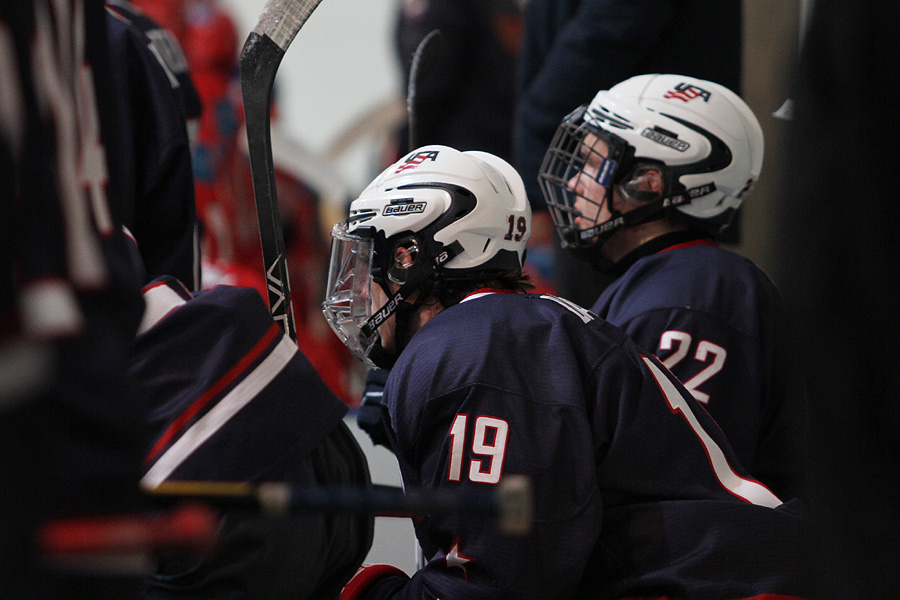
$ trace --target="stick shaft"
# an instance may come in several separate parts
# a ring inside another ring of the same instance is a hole
[[[297,339],[291,302],[291,297],[281,219],[278,205],[271,137],[271,112],[272,90],[278,67],[290,43],[321,0],[269,0],[262,12],[258,23],[245,42],[240,59],[241,84],[253,187],[259,223],[260,236],[270,311],[274,319],[293,340]]]
[[[269,0],[260,15],[257,25],[252,31],[256,34],[270,38],[284,53],[300,29],[322,0]]]
[[[311,512],[330,514],[352,513],[388,517],[421,517],[427,514],[442,514],[475,515],[499,519],[502,531],[514,534],[527,532],[531,524],[531,491],[525,478],[510,476],[496,488],[471,490],[453,489],[422,491],[406,491],[399,487],[375,485],[370,488],[342,487],[328,487],[314,488],[297,484],[275,482],[256,484],[237,482],[167,482],[147,492],[153,497],[169,502],[199,501],[221,508],[232,508],[280,514]]]
[[[495,495],[487,493],[471,493],[467,494],[447,491],[428,493],[405,493],[401,488],[392,486],[354,487],[332,487],[314,488],[284,483],[266,483],[257,485],[237,482],[185,482],[166,482],[148,492],[154,497],[179,502],[190,500],[199,501],[220,507],[242,508],[277,513],[319,512],[332,514],[348,512],[381,516],[420,516],[428,512],[438,513],[471,512],[487,515],[495,515],[498,509]]]

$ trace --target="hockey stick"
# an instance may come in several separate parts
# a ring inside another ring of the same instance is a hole
[[[257,211],[270,310],[273,317],[293,340],[297,339],[292,308],[283,235],[277,197],[270,127],[272,90],[278,67],[290,43],[321,0],[268,0],[261,14],[257,25],[245,41],[240,58],[240,75],[252,178]]]
[[[100,574],[132,575],[153,572],[155,557],[160,551],[178,551],[193,555],[204,555],[214,549],[220,524],[220,516],[210,507],[196,503],[178,505],[169,511],[158,513],[140,513],[61,518],[44,523],[36,531],[36,546],[42,557],[49,565],[58,568]]]
[[[432,70],[440,53],[442,42],[440,30],[436,29],[430,32],[421,40],[413,54],[410,70],[407,91],[407,115],[409,132],[408,137],[408,143],[410,151],[419,147],[417,95],[417,87],[426,74]]]
[[[312,488],[295,484],[273,482],[256,484],[237,482],[208,482],[200,481],[166,482],[146,492],[158,500],[182,502],[198,501],[222,508],[234,508],[254,510],[276,514],[291,514],[303,512],[368,514],[385,517],[420,517],[426,514],[475,514],[496,518],[501,532],[511,535],[524,535],[530,531],[533,512],[530,480],[523,476],[507,476],[496,487],[489,490],[468,490],[406,491],[398,487],[377,485],[370,488],[332,487]]]
[[[245,510],[275,515],[315,512],[329,514],[371,514],[375,516],[420,518],[425,515],[471,514],[496,518],[500,532],[512,536],[528,535],[533,523],[533,500],[530,481],[526,476],[508,476],[490,490],[446,490],[411,492],[392,486],[375,486],[371,488],[310,488],[296,484],[192,481],[166,482],[145,492],[162,504],[175,506],[165,512],[62,518],[45,523],[38,529],[36,544],[43,558],[56,567],[100,574],[141,574],[151,572],[157,552],[175,550],[194,555],[204,555],[215,548],[221,510]]]

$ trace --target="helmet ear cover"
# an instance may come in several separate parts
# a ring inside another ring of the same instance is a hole
[[[665,165],[646,162],[640,162],[635,165],[619,184],[620,192],[627,198],[643,204],[663,197],[667,190],[668,181]],[[658,173],[659,182],[655,189],[647,189],[653,187],[653,176],[649,174],[652,170]]]
[[[418,241],[413,235],[398,242],[394,247],[392,255],[388,260],[389,264],[387,271],[387,276],[388,280],[399,285],[406,283],[417,265],[421,263],[424,256],[420,251]]]
[[[380,230],[373,231],[375,242],[375,255],[373,269],[373,279],[384,287],[391,281],[397,284],[404,285],[411,281],[423,282],[439,272],[449,258],[440,256],[447,250],[447,245],[435,239],[435,235],[446,227],[470,213],[476,206],[476,198],[470,191],[460,186],[441,183],[418,183],[398,187],[397,190],[410,190],[420,188],[434,188],[446,190],[452,198],[449,208],[434,221],[417,232],[409,230],[397,233],[386,239],[384,232]]]
[[[703,135],[710,143],[710,153],[703,161],[677,166],[666,165],[660,161],[637,156],[635,152],[635,148],[619,137],[599,127],[595,130],[604,132],[604,139],[612,145],[611,139],[625,147],[621,154],[624,158],[614,181],[625,196],[646,204],[625,214],[623,225],[634,225],[673,215],[695,227],[704,225],[681,215],[677,207],[691,202],[695,196],[715,191],[716,187],[714,182],[689,190],[679,181],[682,175],[706,172],[715,172],[726,168],[733,160],[732,152],[725,142],[709,131],[674,115],[662,113],[666,117],[671,119]],[[659,171],[663,181],[662,193],[658,194],[641,189],[639,181],[640,171],[654,168]]]

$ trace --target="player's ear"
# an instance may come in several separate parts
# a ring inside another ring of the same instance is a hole
[[[645,187],[647,191],[650,191],[658,195],[663,194],[664,185],[663,176],[659,169],[655,168],[648,168],[641,173],[642,180],[641,185]]]
[[[644,165],[635,169],[628,181],[622,183],[621,187],[624,195],[631,199],[646,202],[660,198],[662,196],[665,184],[663,175],[661,171],[658,167],[651,165]]]
[[[419,256],[419,250],[418,245],[415,239],[411,238],[396,244],[388,271],[388,277],[392,282],[403,285],[407,279],[412,268],[414,267]]]

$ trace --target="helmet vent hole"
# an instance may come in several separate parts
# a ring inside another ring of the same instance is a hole
[[[487,249],[489,245],[492,240],[492,238],[488,238],[485,243],[483,248],[482,249],[482,253],[484,253]]]
[[[653,130],[664,135],[665,135],[674,139],[678,139],[678,134],[669,130],[663,128],[659,126],[654,126]]]

